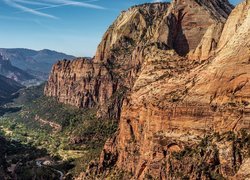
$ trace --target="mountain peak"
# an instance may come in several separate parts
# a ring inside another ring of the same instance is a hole
[[[128,11],[134,9],[140,9],[153,8],[162,7],[166,6],[165,7],[170,5],[170,3],[168,2],[154,2],[152,3],[145,3],[137,5],[131,6],[128,10]]]
[[[146,53],[150,54],[151,49],[155,47],[162,50],[171,50],[179,55],[184,57],[190,52],[196,49],[201,42],[210,27],[216,27],[219,22],[222,28],[225,20],[232,8],[227,0],[175,0],[171,3],[148,3],[134,6],[121,14],[109,28],[104,35],[93,60],[93,64],[79,61],[68,63],[65,69],[54,67],[45,90],[46,95],[58,96],[59,101],[71,104],[75,104],[80,107],[88,107],[94,104],[100,104],[102,110],[110,107],[103,107],[111,97],[113,93],[123,86],[131,90],[135,82],[135,78],[140,70],[145,58]],[[88,81],[98,82],[97,78],[102,75],[104,79],[103,86],[96,84],[96,86],[83,85],[81,80],[87,78],[83,72],[86,65],[89,69]],[[124,78],[115,86],[111,86],[114,74],[108,75],[113,67],[122,67],[114,73]],[[78,93],[80,86],[85,86],[90,88],[89,92],[96,92],[93,94],[88,94],[87,98],[84,93]],[[56,69],[60,69],[60,76],[58,78]],[[64,98],[70,94],[73,98]],[[208,41],[209,47],[214,42]],[[124,71],[124,69],[130,69],[131,71]],[[59,80],[62,83],[54,83]],[[71,84],[75,84],[73,89]],[[136,71],[133,67],[137,67]],[[215,39],[216,43],[219,40]],[[76,64],[80,65],[77,68]]]

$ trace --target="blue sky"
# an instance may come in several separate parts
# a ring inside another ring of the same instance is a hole
[[[42,49],[50,49],[78,56],[93,56],[97,46],[101,40],[102,36],[108,27],[116,18],[120,13],[121,10],[125,10],[133,5],[147,2],[151,2],[154,0],[74,0],[0,0],[0,20],[1,24],[0,29],[0,47],[5,48],[27,48],[39,50]],[[231,0],[231,4],[237,4],[241,0]]]

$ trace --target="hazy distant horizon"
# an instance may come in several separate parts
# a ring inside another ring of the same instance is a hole
[[[79,57],[90,57],[94,56],[97,47],[100,42],[103,35],[107,29],[122,11],[127,9],[133,5],[149,2],[154,2],[151,0],[128,0],[122,1],[112,0],[106,1],[102,0],[90,1],[55,0],[21,1],[24,3],[17,3],[17,1],[9,0],[2,0],[0,3],[0,12],[1,30],[0,28],[1,39],[0,48],[24,48],[36,50],[48,49]],[[231,0],[230,2],[234,5],[241,1],[237,0]]]

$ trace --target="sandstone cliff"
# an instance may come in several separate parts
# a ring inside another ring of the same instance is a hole
[[[250,1],[244,1],[231,13],[223,29],[222,22],[210,25],[197,46],[190,51],[187,57],[179,57],[173,50],[151,49],[145,58],[140,75],[137,79],[130,93],[125,99],[123,104],[118,135],[107,142],[101,157],[101,161],[99,165],[99,171],[115,165],[119,168],[131,173],[135,179],[143,179],[149,176],[160,179],[179,179],[183,178],[200,179],[223,178],[244,179],[249,176],[247,169],[249,165],[249,154],[245,153],[250,148],[248,139],[245,144],[240,141],[250,135],[240,133],[244,128],[249,133],[250,122],[249,107],[250,95],[249,73],[250,45]],[[234,140],[225,137],[228,132],[234,134]],[[211,141],[201,144],[204,136]]]
[[[212,0],[210,4],[205,1],[196,1],[191,0],[187,1],[175,1],[171,4],[167,3],[162,3],[146,4],[130,8],[128,11],[123,12],[105,34],[97,50],[96,55],[91,61],[80,59],[71,62],[67,61],[59,62],[54,66],[44,93],[49,96],[53,96],[57,97],[59,101],[81,107],[89,107],[98,106],[100,116],[107,115],[110,117],[119,118],[124,94],[129,90],[131,90],[139,74],[141,67],[145,60],[145,56],[151,47],[155,46],[159,49],[165,50],[170,49],[174,49],[179,55],[184,56],[190,51],[195,49],[210,26],[214,27],[218,23],[222,25],[225,21],[232,8],[229,3],[219,3]],[[212,44],[213,40],[209,43]]]
[[[249,71],[250,49],[250,0],[245,0],[232,11],[233,7],[225,0],[175,0],[171,3],[160,3],[146,4],[133,7],[122,13],[105,34],[97,50],[96,55],[92,60],[79,59],[74,61],[61,61],[54,66],[45,91],[46,95],[57,97],[59,101],[84,108],[98,107],[100,116],[107,115],[119,119],[119,129],[116,135],[107,141],[98,164],[93,164],[84,177],[100,173],[108,175],[110,170],[115,167],[131,175],[132,179],[179,179],[183,178],[198,179],[238,178],[243,179],[248,176],[249,155],[250,99]]]

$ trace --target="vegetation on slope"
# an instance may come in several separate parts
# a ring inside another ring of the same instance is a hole
[[[20,108],[20,111],[5,114],[4,116],[0,117],[0,126],[7,137],[17,140],[25,144],[28,144],[40,149],[46,149],[50,155],[56,159],[65,161],[61,166],[74,166],[69,173],[67,167],[66,169],[59,166],[66,173],[73,175],[77,175],[86,168],[88,163],[93,159],[98,158],[106,139],[114,133],[117,126],[116,121],[112,122],[96,118],[96,109],[80,109],[59,103],[53,98],[46,97],[42,95],[43,85],[42,86],[29,88],[20,92],[18,98],[12,103],[7,105],[10,107]]]
[[[44,156],[48,156],[47,151],[44,149],[38,149],[33,146],[29,144],[23,144],[20,142],[16,140],[12,139],[6,139],[1,136],[0,137],[0,151],[1,155],[0,160],[0,178],[3,179],[14,179],[23,180],[32,179],[36,176],[36,179],[59,179],[59,174],[54,170],[50,167],[38,167],[36,163],[37,159]]]

